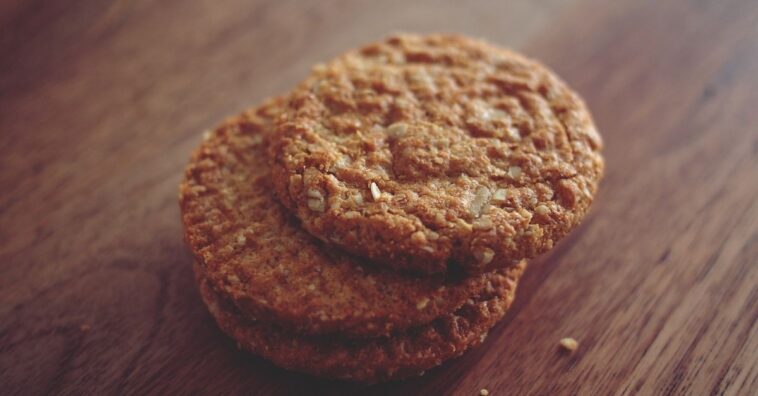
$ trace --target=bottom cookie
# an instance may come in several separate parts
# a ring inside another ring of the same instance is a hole
[[[505,314],[513,301],[518,281],[527,264],[523,262],[508,271],[508,287],[500,292],[482,296],[470,300],[454,313],[440,317],[430,324],[385,337],[368,339],[348,340],[333,336],[305,336],[280,329],[267,323],[243,317],[236,308],[213,290],[196,265],[196,274],[202,297],[210,312],[222,330],[236,341],[239,347],[271,361],[281,367],[318,376],[370,383],[404,378],[421,374],[425,371],[460,355],[470,348],[480,344],[485,338],[488,332]]]

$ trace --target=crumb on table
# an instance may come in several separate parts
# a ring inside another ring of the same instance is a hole
[[[571,352],[575,351],[578,347],[578,343],[575,339],[566,337],[560,340],[559,343],[562,348],[570,352]]]

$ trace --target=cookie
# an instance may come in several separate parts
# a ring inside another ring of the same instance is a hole
[[[505,314],[513,300],[517,282],[524,268],[523,262],[507,272],[508,281],[505,288],[473,298],[453,313],[442,316],[429,324],[385,337],[355,340],[345,340],[335,337],[304,336],[281,329],[262,321],[251,320],[240,313],[235,305],[225,300],[203,276],[201,271],[197,272],[202,298],[221,329],[238,343],[240,348],[261,356],[284,368],[319,376],[371,383],[419,375],[431,368],[460,355],[470,348],[483,342],[488,332]]]
[[[421,278],[407,275],[376,266],[326,246],[301,229],[297,221],[278,202],[273,192],[266,152],[266,142],[272,133],[271,124],[283,105],[280,98],[229,120],[207,135],[191,160],[180,188],[180,202],[186,239],[208,280],[243,312],[250,317],[263,318],[284,328],[306,334],[340,333],[344,337],[365,337],[386,335],[391,332],[428,323],[440,316],[454,311],[482,290],[494,290],[509,282],[505,271],[495,271],[481,275],[448,274]]]
[[[270,148],[274,186],[283,204],[292,210],[311,234],[328,243],[396,269],[439,274],[457,266],[473,273],[506,266],[546,251],[581,221],[593,199],[603,168],[601,140],[583,100],[545,66],[510,51],[460,36],[433,35],[429,36],[401,35],[348,53],[313,70],[310,76],[293,91]]]

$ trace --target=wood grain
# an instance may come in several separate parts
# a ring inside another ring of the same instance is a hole
[[[593,0],[488,2],[247,1],[73,1],[68,2],[4,1],[0,7],[0,373],[0,393],[5,394],[450,394],[473,395],[485,387],[493,394],[758,394],[758,65],[758,1],[608,1]],[[202,131],[231,114],[294,85],[314,63],[395,30],[464,32],[513,47],[548,63],[587,99],[606,142],[607,173],[596,203],[583,225],[550,253],[535,261],[522,283],[515,307],[481,347],[417,379],[367,388],[286,372],[242,353],[218,331],[202,305],[191,276],[191,258],[183,244],[176,195],[182,169]],[[558,339],[574,336],[581,345],[573,356],[559,352]]]

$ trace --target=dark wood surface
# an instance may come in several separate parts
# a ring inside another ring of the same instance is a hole
[[[0,1],[0,394],[303,394],[320,393],[476,395],[482,387],[497,395],[542,394],[758,394],[758,1],[553,0],[500,2],[312,1],[37,1]],[[518,49],[549,64],[587,99],[606,142],[607,173],[592,211],[581,227],[549,253],[534,262],[521,285],[515,307],[481,347],[417,379],[367,388],[290,373],[241,352],[218,331],[196,293],[180,225],[176,191],[182,169],[204,130],[229,115],[294,85],[314,63],[396,30],[463,32]],[[574,355],[560,353],[557,341],[563,337],[575,337],[581,345]]]

